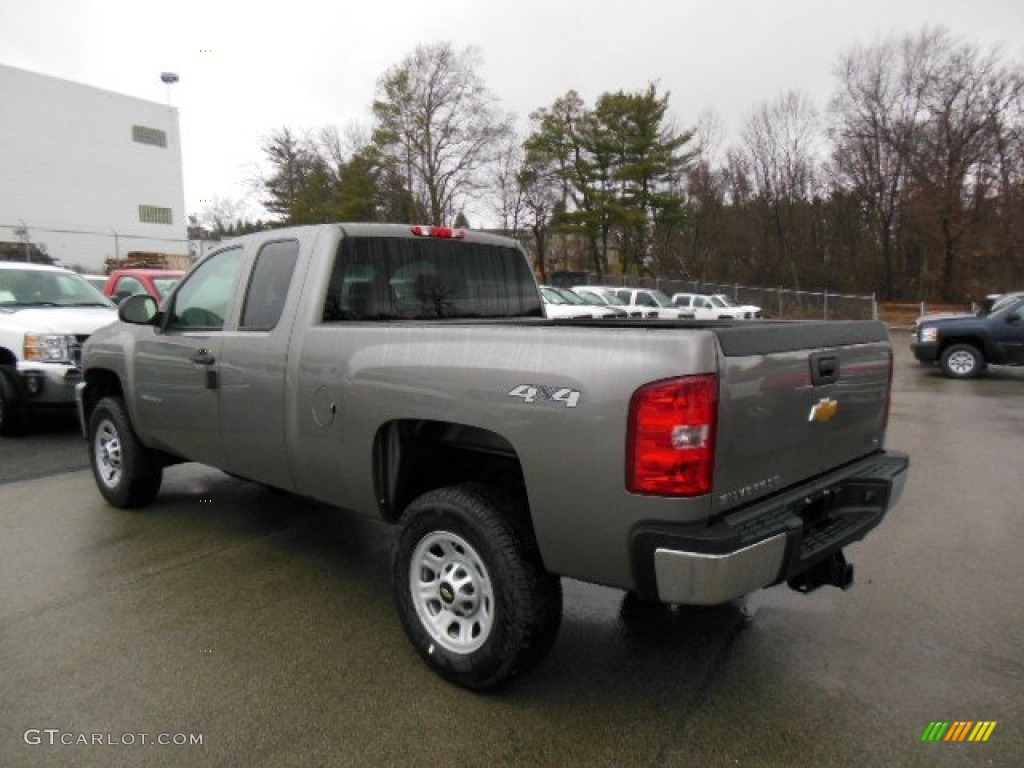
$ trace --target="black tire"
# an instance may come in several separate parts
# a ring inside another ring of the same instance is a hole
[[[123,401],[116,396],[100,399],[91,414],[88,432],[90,463],[98,489],[107,502],[118,508],[136,508],[149,504],[158,493],[162,480],[163,465],[158,454],[141,443],[133,428]]]
[[[956,379],[967,379],[977,377],[985,370],[986,364],[983,354],[978,348],[970,344],[963,343],[951,345],[944,350],[940,358],[940,368],[945,376]]]
[[[7,437],[13,437],[23,434],[26,430],[28,423],[28,416],[21,384],[15,372],[8,366],[0,367],[0,436]]]
[[[393,592],[400,619],[417,652],[436,673],[456,684],[474,691],[492,690],[539,664],[556,640],[561,619],[562,595],[560,578],[545,571],[535,544],[524,520],[522,505],[499,489],[477,484],[466,484],[429,491],[412,502],[404,512],[392,559]]]

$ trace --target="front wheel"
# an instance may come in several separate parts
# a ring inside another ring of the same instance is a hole
[[[947,377],[961,379],[973,378],[981,374],[986,365],[983,355],[978,348],[970,344],[954,344],[944,350],[940,359],[940,366],[942,371]]]
[[[91,467],[100,493],[109,504],[121,508],[133,508],[147,505],[154,499],[161,485],[163,465],[156,452],[142,444],[133,428],[123,401],[115,396],[99,400],[92,413],[89,422],[89,446]]]
[[[489,486],[467,484],[426,492],[405,510],[393,555],[392,573],[394,598],[402,623],[415,648],[432,669],[446,679],[472,690],[494,689],[540,662],[555,640],[561,619],[562,599],[560,579],[544,570],[521,508],[510,496]]]
[[[21,386],[17,376],[13,369],[5,366],[0,368],[0,436],[11,437],[20,435],[25,431],[28,419]]]

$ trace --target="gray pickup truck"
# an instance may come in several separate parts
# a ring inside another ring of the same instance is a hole
[[[137,507],[155,500],[165,465],[189,460],[398,525],[392,562],[394,600],[405,629],[421,657],[443,677],[473,690],[491,689],[538,663],[554,641],[562,613],[561,576],[633,591],[639,599],[674,604],[715,605],[783,581],[804,592],[826,584],[847,588],[853,576],[842,549],[875,527],[903,492],[909,458],[883,449],[893,368],[887,328],[876,322],[790,323],[762,321],[547,320],[525,255],[512,240],[475,232],[399,225],[337,224],[270,231],[229,241],[193,268],[161,309],[150,296],[132,296],[119,306],[120,321],[93,334],[84,348],[78,406],[99,491],[114,507]]]

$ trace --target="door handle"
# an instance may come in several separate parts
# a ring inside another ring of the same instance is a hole
[[[837,356],[819,353],[816,353],[810,356],[811,379],[813,386],[819,386],[836,382],[838,380],[840,371],[840,362]]]
[[[190,357],[191,362],[196,365],[207,367],[205,371],[205,379],[204,384],[206,389],[218,389],[218,379],[217,370],[211,366],[215,365],[216,360],[212,353],[207,349],[200,349],[196,354]]]

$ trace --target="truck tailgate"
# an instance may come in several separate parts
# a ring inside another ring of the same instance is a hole
[[[888,332],[881,322],[775,323],[734,325],[716,331],[721,351],[720,401],[712,514],[728,511],[882,449],[887,416],[892,360]]]

